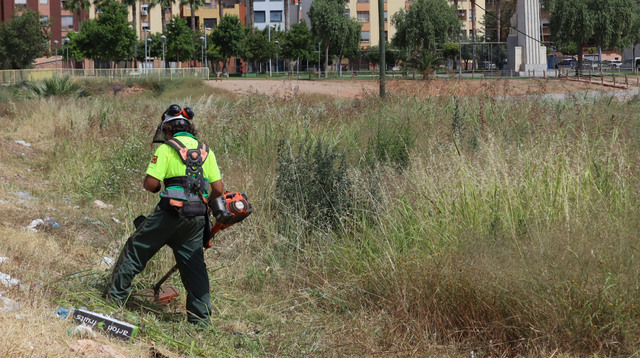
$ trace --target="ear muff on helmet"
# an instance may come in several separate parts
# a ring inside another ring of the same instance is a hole
[[[158,126],[155,134],[153,139],[153,143],[164,143],[166,140],[162,127],[164,123],[172,122],[172,124],[179,125],[189,125],[195,114],[193,110],[189,107],[182,108],[176,104],[172,104],[164,112],[161,117],[161,121]]]

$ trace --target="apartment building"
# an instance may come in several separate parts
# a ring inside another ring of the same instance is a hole
[[[232,0],[224,0],[220,3],[216,0],[205,0],[204,5],[199,7],[195,10],[196,29],[210,28],[210,29],[220,23],[220,4],[222,7],[222,16],[226,15],[237,16],[240,20],[242,24],[246,24],[246,19],[247,7],[245,2],[239,2]],[[190,26],[191,8],[187,5],[185,5],[182,10],[180,16],[186,18]]]
[[[378,12],[378,0],[350,0],[347,7],[346,12],[350,17],[355,18],[362,25],[361,32],[361,47],[365,48],[367,47],[380,44]],[[474,29],[477,36],[482,36],[484,29],[485,0],[477,0],[473,2],[469,0],[447,0],[452,5],[456,5],[458,15],[461,25],[461,33],[466,39],[472,34]],[[390,23],[392,15],[403,9],[408,9],[414,1],[400,0],[384,0],[384,40],[389,42],[396,32],[394,26]]]
[[[0,0],[0,23],[11,19],[14,13],[23,11],[27,9],[31,9],[40,13],[42,20],[50,20],[52,33],[51,42],[52,47],[61,46],[62,40],[69,31],[78,31],[79,22],[88,18],[88,13],[82,11],[79,19],[77,14],[73,14],[69,11],[64,9],[64,0]]]

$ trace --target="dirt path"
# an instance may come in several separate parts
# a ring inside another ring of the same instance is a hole
[[[608,93],[621,90],[594,84],[564,80],[524,79],[501,79],[469,80],[441,79],[424,81],[389,79],[386,87],[387,93],[397,93],[406,95],[429,96],[447,95],[464,96],[474,95],[505,96],[592,93]],[[297,93],[326,95],[350,99],[370,95],[377,95],[379,88],[379,82],[370,80],[277,80],[261,80],[226,79],[218,81],[206,81],[209,85],[241,95],[255,93],[259,93],[278,96],[285,96]],[[637,89],[631,88],[630,92],[635,90],[637,94]]]

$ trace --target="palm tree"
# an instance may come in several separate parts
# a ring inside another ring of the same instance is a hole
[[[183,6],[188,4],[190,8],[190,12],[191,30],[195,35],[196,29],[195,16],[195,12],[200,6],[204,4],[204,0],[182,0],[180,4]]]
[[[137,17],[137,13],[138,1],[136,0],[122,0],[122,3],[127,6],[131,6],[132,24],[137,37],[138,36]],[[134,67],[137,67],[137,59],[138,55],[137,50],[137,45],[138,41],[136,40],[134,43],[134,58],[133,56]]]
[[[254,0],[248,0],[249,6],[248,4],[249,10],[249,20],[248,22],[251,29],[251,33],[253,34],[255,33],[254,20]]]
[[[95,15],[97,19],[98,15],[98,14],[101,8],[106,6],[108,3],[112,1],[113,0],[94,0],[93,3],[93,4],[95,8]]]
[[[219,17],[218,22],[220,23],[222,21],[223,13],[223,0],[218,0]]]
[[[166,22],[165,9],[170,9],[170,13],[172,13],[172,8],[173,4],[177,1],[173,0],[151,0],[150,7],[151,8],[158,6],[160,7],[161,21],[162,28],[164,33],[166,30]]]
[[[289,28],[289,0],[283,0],[284,8],[284,31],[287,32]]]
[[[68,0],[62,3],[64,8],[77,16],[77,22],[74,23],[74,30],[78,30],[81,20],[81,12],[86,10],[90,8],[90,0]]]

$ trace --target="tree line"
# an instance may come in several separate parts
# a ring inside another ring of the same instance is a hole
[[[129,7],[135,12],[136,0],[125,0],[121,3],[111,0],[94,0],[99,13],[97,17],[83,22],[78,32],[69,32],[60,52],[66,60],[79,61],[86,58],[109,64],[128,62],[127,66],[144,59],[146,55],[171,61],[194,61],[204,55],[211,64],[221,64],[221,71],[225,72],[232,57],[241,58],[259,72],[265,62],[276,57],[285,58],[290,69],[304,61],[323,63],[325,70],[333,63],[342,63],[343,59],[355,60],[364,55],[367,61],[375,64],[379,61],[376,46],[361,50],[361,25],[357,20],[344,15],[348,2],[344,0],[314,0],[309,12],[310,26],[303,22],[286,27],[286,31],[280,28],[259,30],[250,25],[243,25],[238,17],[225,15],[206,37],[206,53],[200,55],[205,35],[202,29],[195,29],[195,19],[191,19],[191,29],[185,19],[176,16],[163,28],[162,32],[149,35],[147,43],[148,52],[139,51],[145,47],[145,39],[138,39],[133,25],[127,20]],[[640,42],[640,15],[635,0],[541,0],[550,11],[550,27],[554,48],[566,51],[575,50],[581,62],[584,46],[596,46],[604,49],[625,47]],[[440,60],[458,56],[462,51],[455,43],[459,40],[460,26],[456,5],[444,0],[416,0],[406,9],[393,14],[390,20],[396,31],[387,47],[386,57],[388,64],[402,63],[426,73],[433,70]],[[0,68],[29,68],[34,59],[53,52],[47,43],[50,39],[49,22],[41,21],[38,13],[28,10],[0,25]],[[494,0],[496,10],[501,8],[507,11],[488,12],[484,20],[488,34],[494,30],[496,40],[504,39],[509,25],[505,14],[513,13],[513,3]],[[79,14],[89,0],[67,0],[65,6]],[[153,4],[170,8],[172,0],[156,0]],[[192,0],[193,10],[197,10],[198,0]],[[462,57],[470,58],[467,49]]]

